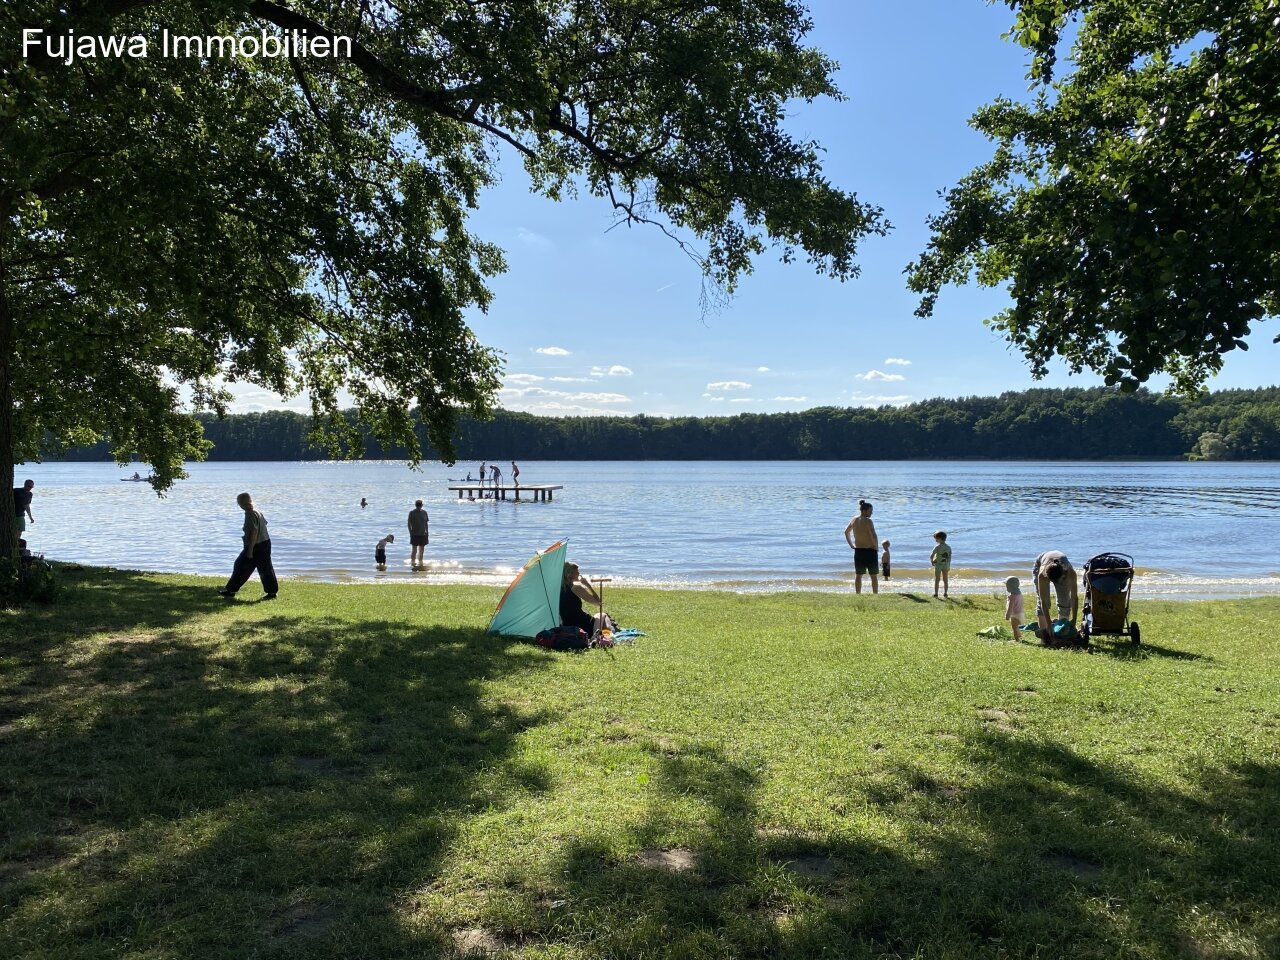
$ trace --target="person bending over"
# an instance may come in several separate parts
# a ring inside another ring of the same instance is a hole
[[[1054,637],[1052,623],[1049,616],[1050,604],[1049,594],[1051,585],[1056,596],[1056,608],[1057,620],[1069,621],[1074,631],[1078,613],[1078,575],[1064,552],[1051,550],[1043,553],[1035,560],[1032,572],[1037,603],[1037,625],[1041,641],[1051,641]]]

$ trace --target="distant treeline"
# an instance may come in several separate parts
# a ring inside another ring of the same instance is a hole
[[[1187,401],[1145,391],[1127,394],[1108,388],[1076,389],[1035,389],[992,397],[929,400],[902,407],[857,408],[821,407],[800,412],[707,417],[546,417],[500,410],[491,421],[463,420],[456,445],[459,459],[610,460],[1082,459],[1111,458],[1280,459],[1280,387],[1250,390],[1224,390]],[[213,448],[209,460],[307,460],[327,457],[309,443],[310,418],[291,411],[200,417]],[[366,459],[398,459],[407,455],[404,449],[384,448],[369,438],[362,453]],[[70,451],[66,460],[109,459],[106,442]]]

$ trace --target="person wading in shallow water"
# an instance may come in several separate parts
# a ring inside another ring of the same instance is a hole
[[[878,594],[878,579],[879,559],[877,553],[879,542],[871,517],[873,508],[871,503],[864,500],[859,500],[859,515],[852,519],[844,531],[845,538],[854,553],[855,573],[855,592],[860,594],[862,589],[862,578],[865,573],[870,575],[873,594]]]
[[[411,552],[411,567],[415,569],[425,566],[424,553],[425,546],[429,545],[429,515],[423,508],[423,500],[415,500],[415,508],[409,512],[407,523],[410,536]]]
[[[259,575],[264,591],[263,600],[274,600],[278,593],[278,583],[271,560],[271,545],[266,518],[256,508],[249,493],[243,492],[237,496],[237,503],[245,513],[243,532],[243,548],[235,562],[232,574],[225,587],[217,592],[227,599],[232,599],[256,569]]]

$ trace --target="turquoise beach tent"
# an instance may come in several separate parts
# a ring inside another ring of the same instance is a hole
[[[533,556],[514,578],[497,606],[488,629],[488,633],[506,636],[534,638],[538,632],[560,625],[559,600],[568,538],[559,541]]]

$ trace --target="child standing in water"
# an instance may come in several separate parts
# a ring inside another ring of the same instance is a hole
[[[1018,641],[1020,637],[1020,625],[1024,617],[1024,600],[1020,588],[1020,582],[1018,577],[1009,577],[1005,583],[1008,595],[1006,603],[1005,618],[1009,623],[1014,641]]]
[[[886,580],[890,579],[891,572],[890,553],[890,541],[884,540],[882,544],[881,565],[882,577]]]
[[[395,539],[394,534],[389,534],[377,542],[375,549],[375,562],[379,570],[385,570],[387,562],[386,549],[387,544],[393,543]]]
[[[938,530],[934,535],[936,544],[930,556],[930,561],[934,570],[934,598],[938,598],[939,582],[942,586],[942,598],[947,598],[949,588],[948,577],[952,554],[951,547],[946,543],[947,535],[945,531]]]

